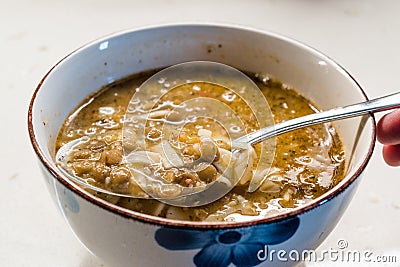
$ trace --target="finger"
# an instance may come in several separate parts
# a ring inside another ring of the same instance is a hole
[[[377,137],[378,141],[382,143],[387,145],[391,145],[400,144],[400,109],[399,109],[387,114],[380,119],[377,125]]]
[[[385,145],[383,148],[383,155],[384,159],[388,165],[393,166],[400,166],[400,145]]]

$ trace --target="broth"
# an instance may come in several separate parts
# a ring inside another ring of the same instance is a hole
[[[266,217],[301,206],[325,193],[341,181],[345,174],[344,147],[333,124],[324,124],[297,130],[276,137],[276,149],[271,169],[261,187],[252,193],[246,192],[251,175],[241,179],[237,186],[225,196],[214,202],[203,206],[187,208],[171,206],[154,199],[135,199],[118,197],[92,192],[97,196],[120,206],[136,211],[152,215],[174,219],[196,221],[236,221],[249,220],[259,217]],[[131,172],[123,161],[124,149],[135,150],[139,146],[154,150],[161,141],[163,120],[147,121],[145,125],[137,125],[145,128],[145,146],[138,141],[123,141],[122,130],[129,102],[136,90],[154,71],[134,75],[106,86],[82,102],[71,114],[64,123],[57,138],[56,150],[69,141],[85,136],[91,138],[72,154],[68,164],[70,172],[86,179],[89,183],[120,193],[132,191],[145,194],[133,180]],[[224,103],[237,113],[244,124],[247,133],[257,130],[259,126],[252,111],[241,98],[223,87],[205,83],[183,85],[173,89],[159,100],[155,108],[168,105],[178,105],[189,99],[199,97],[210,97]],[[270,107],[275,123],[310,114],[318,110],[314,104],[300,95],[292,88],[271,77],[249,74],[259,87]],[[219,151],[230,151],[231,147],[226,129],[217,123],[205,118],[197,117],[180,129],[179,134],[171,133],[168,139],[174,144],[173,150],[180,155],[185,163],[198,160],[202,134],[210,134]],[[218,165],[221,156],[217,153],[207,168],[199,172],[189,171],[184,168],[154,168],[150,171],[169,182],[187,186],[193,186],[211,182],[220,177]],[[254,149],[257,159],[261,151],[258,144]],[[168,114],[158,113],[154,116],[165,118]]]

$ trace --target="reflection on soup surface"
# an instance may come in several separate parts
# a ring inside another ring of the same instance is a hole
[[[124,160],[124,153],[136,153],[136,158],[140,158],[140,152],[145,150],[154,158],[160,158],[159,162],[141,162],[145,170],[169,183],[174,183],[184,187],[193,187],[206,184],[220,178],[232,157],[232,145],[229,134],[235,127],[228,129],[216,121],[202,116],[183,117],[173,110],[192,99],[201,98],[212,98],[224,104],[236,114],[243,124],[236,126],[248,133],[256,130],[260,127],[252,111],[242,97],[224,87],[209,83],[201,82],[189,83],[170,90],[149,107],[150,112],[144,123],[132,121],[133,126],[144,131],[143,139],[135,132],[125,133],[123,142],[123,128],[125,115],[133,105],[129,103],[136,90],[154,71],[134,75],[106,86],[82,102],[71,114],[64,123],[59,133],[56,145],[56,150],[69,141],[85,136],[89,137],[88,141],[80,145],[72,152],[68,162],[68,171],[87,180],[87,182],[112,191],[122,193],[133,192],[138,195],[147,196],[138,185]],[[256,167],[258,160],[267,160],[260,157],[260,144],[252,148],[251,158],[242,165],[239,161],[236,167],[243,172],[237,185],[227,194],[218,200],[206,205],[195,207],[175,207],[153,199],[137,199],[118,197],[92,192],[97,196],[122,207],[148,214],[173,219],[196,221],[240,221],[269,216],[301,206],[325,193],[341,181],[345,171],[344,148],[337,132],[332,124],[324,124],[297,130],[276,137],[276,148],[271,167],[261,175],[267,176],[259,188],[251,193],[247,191],[251,179],[257,174]],[[295,90],[273,78],[263,75],[249,75],[259,86],[269,105],[276,123],[313,113],[318,110],[315,105],[300,95]],[[196,163],[201,165],[202,159],[210,163],[201,168],[187,168]],[[193,106],[187,108],[196,110],[196,102],[192,100]],[[138,107],[144,108],[147,103],[137,103]],[[176,122],[179,127],[165,127]],[[168,154],[168,162],[162,157]],[[208,112],[213,112],[210,106]]]

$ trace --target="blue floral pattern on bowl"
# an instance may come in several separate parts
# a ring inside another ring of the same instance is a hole
[[[272,245],[281,243],[289,239],[295,233],[298,228],[300,221],[297,217],[282,221],[268,224],[264,224],[242,228],[227,229],[219,230],[197,230],[181,229],[164,227],[157,230],[155,234],[155,239],[160,246],[170,250],[185,250],[200,249],[193,259],[194,264],[199,267],[207,266],[208,267],[223,267],[232,264],[236,266],[255,266],[264,261],[258,258],[257,254],[260,250],[264,250],[266,245]]]

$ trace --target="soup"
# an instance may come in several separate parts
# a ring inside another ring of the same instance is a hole
[[[101,88],[99,92],[83,101],[71,114],[64,123],[57,138],[56,149],[71,141],[84,136],[88,137],[88,141],[80,145],[72,152],[68,162],[68,171],[83,178],[89,183],[119,193],[131,192],[146,197],[147,195],[136,182],[132,173],[124,160],[124,153],[134,152],[138,159],[143,149],[161,155],[160,144],[168,145],[168,155],[177,154],[180,160],[178,164],[168,165],[162,158],[158,164],[149,163],[142,165],[151,175],[158,177],[169,183],[187,187],[194,187],[204,185],[220,179],[226,165],[225,160],[232,160],[232,146],[227,129],[217,122],[205,117],[195,116],[185,123],[176,131],[165,132],[166,120],[175,121],[183,118],[174,118],[174,112],[163,112],[165,106],[178,107],[186,101],[198,98],[211,98],[223,103],[237,114],[243,125],[244,131],[249,133],[260,128],[253,112],[242,98],[228,89],[211,83],[190,83],[174,88],[164,95],[153,105],[148,119],[143,123],[136,123],[135,127],[144,131],[144,138],[130,138],[126,140],[123,128],[126,119],[125,115],[132,106],[129,102],[139,86],[155,72],[147,72],[134,75]],[[253,192],[248,192],[249,183],[256,173],[256,162],[268,160],[260,157],[261,149],[260,144],[251,149],[252,161],[246,161],[243,168],[244,172],[238,183],[228,194],[209,204],[196,207],[178,207],[166,204],[155,199],[136,199],[112,196],[96,192],[91,193],[112,203],[132,210],[152,215],[174,219],[196,221],[240,221],[269,216],[301,206],[325,193],[341,181],[345,174],[344,147],[333,124],[324,124],[297,130],[276,137],[276,147],[271,165],[261,186]],[[249,74],[259,87],[270,107],[275,123],[316,112],[318,108],[311,102],[300,95],[292,88],[269,76]],[[186,167],[202,158],[204,151],[211,147],[214,151],[208,159],[208,164],[203,168],[195,170]]]

